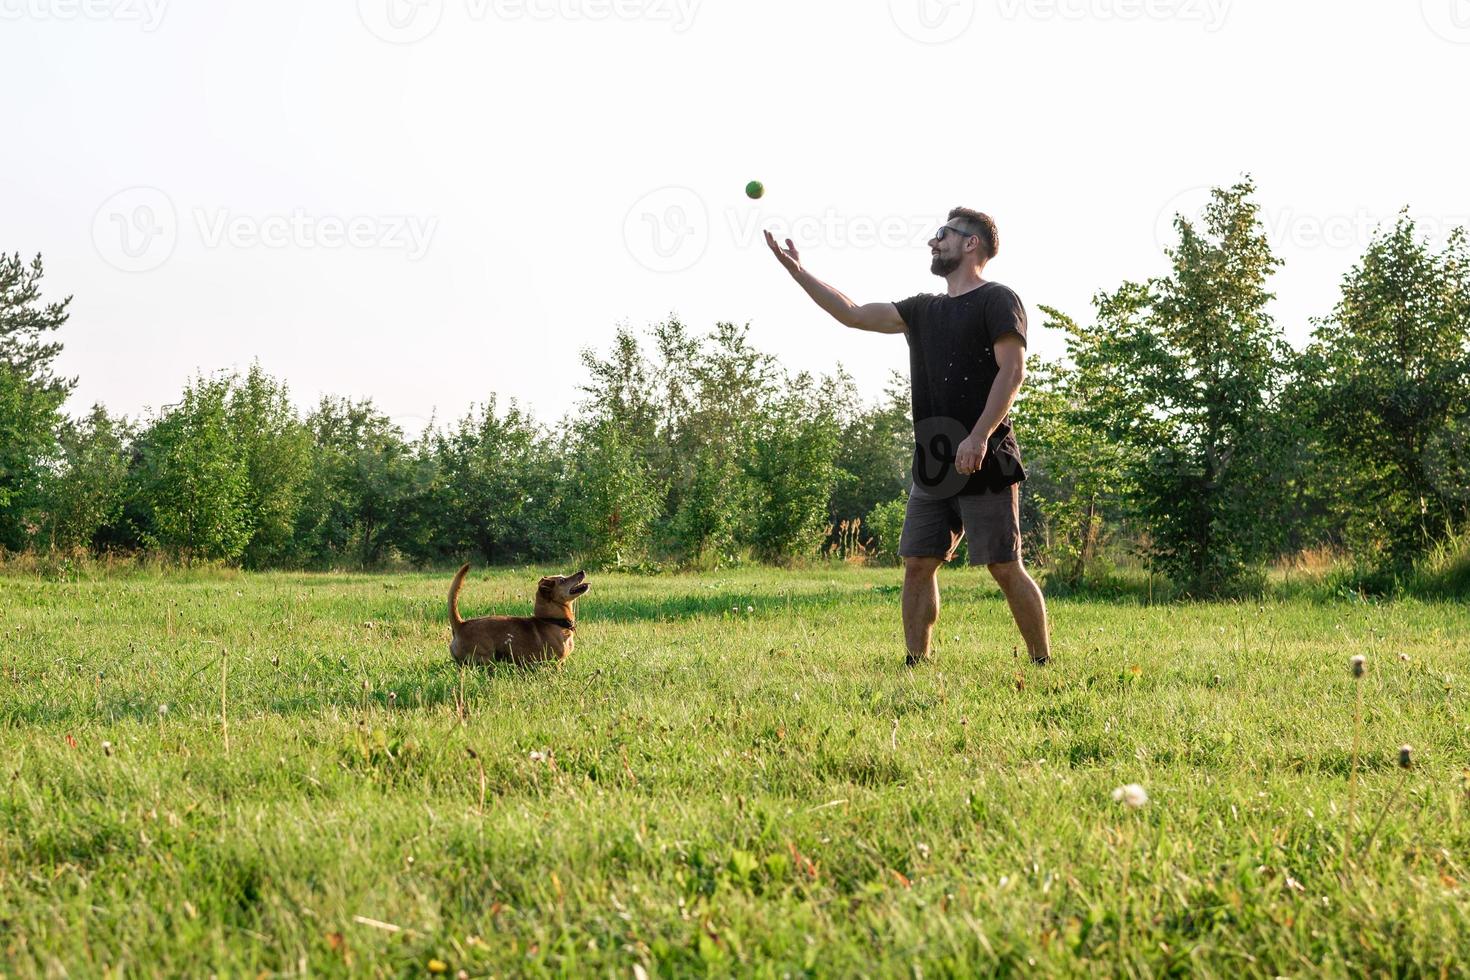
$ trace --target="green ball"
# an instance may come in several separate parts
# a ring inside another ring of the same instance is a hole
[[[758,199],[762,197],[764,193],[764,189],[763,184],[759,181],[751,181],[746,185],[745,192],[748,197],[752,199]]]

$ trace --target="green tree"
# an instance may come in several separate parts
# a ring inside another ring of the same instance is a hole
[[[503,414],[498,411],[494,396],[478,411],[473,408],[452,430],[434,435],[432,452],[436,464],[432,489],[425,498],[433,512],[429,522],[435,530],[434,546],[446,557],[454,558],[472,550],[488,562],[504,562],[526,556],[536,549],[536,537],[553,524],[543,520],[554,493],[555,455],[546,443],[546,437],[534,420],[513,402]]]
[[[729,562],[753,545],[753,515],[760,496],[748,469],[754,453],[754,425],[775,388],[777,373],[773,358],[756,350],[748,341],[748,328],[721,322],[704,341],[688,369],[693,402],[673,440],[672,476],[674,481],[672,529],[676,545],[685,558],[705,565]]]
[[[244,461],[247,476],[245,510],[252,534],[242,554],[244,564],[255,569],[284,564],[292,554],[295,525],[310,468],[311,437],[290,403],[286,386],[267,376],[258,363],[253,365],[243,380],[232,380],[228,404],[229,427]]]
[[[1100,554],[1111,524],[1116,527],[1131,485],[1128,480],[1128,448],[1088,424],[1086,407],[1091,400],[1087,377],[1065,366],[1044,364],[1032,357],[1026,385],[1013,410],[1014,423],[1023,440],[1027,475],[1022,494],[1027,507],[1035,510],[1036,518],[1028,530],[1028,548],[1049,570],[1048,582],[1056,581],[1074,589],[1082,586],[1090,563]],[[1068,317],[1049,307],[1041,307],[1049,317],[1048,326],[1075,335],[1078,326]]]
[[[783,393],[771,400],[755,422],[748,471],[754,488],[755,506],[752,523],[752,541],[757,557],[769,562],[816,555],[828,533],[830,502],[840,474],[837,464],[839,433],[832,406],[837,402],[839,379],[828,379],[820,388],[809,375],[801,374],[790,382]]]
[[[573,550],[592,568],[637,564],[648,556],[652,540],[652,527],[659,514],[664,492],[638,444],[637,436],[615,418],[593,418],[579,425],[575,462],[568,488],[569,505],[566,510]]]
[[[296,542],[301,561],[320,567],[344,562],[369,566],[380,564],[401,538],[404,521],[416,506],[422,471],[401,430],[368,399],[357,401],[325,396],[305,421],[312,436],[310,475],[296,521]]]
[[[1226,593],[1243,586],[1277,542],[1273,519],[1282,469],[1271,439],[1275,401],[1283,385],[1289,351],[1265,308],[1272,297],[1265,285],[1279,262],[1272,254],[1252,196],[1255,187],[1248,177],[1229,189],[1214,189],[1200,229],[1181,216],[1174,220],[1180,241],[1168,250],[1172,273],[1145,283],[1128,283],[1096,300],[1097,323],[1090,327],[1072,326],[1067,352],[1088,397],[1077,417],[1083,426],[1106,434],[1126,448],[1132,503],[1150,534],[1153,553],[1166,574],[1193,594]]]
[[[248,464],[231,425],[228,402],[232,385],[230,378],[199,379],[185,389],[181,402],[164,410],[139,437],[140,458],[136,484],[148,522],[145,541],[182,559],[187,564],[197,560],[236,560],[242,555],[254,531],[249,510],[250,493]]]
[[[891,376],[882,396],[874,405],[864,406],[846,398],[836,398],[838,436],[836,462],[839,472],[838,481],[831,494],[830,521],[834,526],[856,519],[865,519],[877,505],[905,496],[911,481],[910,469],[913,450],[913,428],[907,380],[896,373]]]
[[[95,547],[99,532],[120,519],[127,491],[130,461],[129,444],[133,435],[126,419],[112,419],[99,403],[84,420],[64,419],[58,431],[58,458],[45,483],[43,532],[49,548],[66,550]]]
[[[0,256],[0,548],[22,549],[39,527],[38,523],[46,461],[57,452],[56,432],[62,421],[61,407],[74,386],[74,380],[58,378],[51,371],[62,345],[49,336],[67,322],[70,296],[59,302],[43,303],[39,285],[45,273],[39,253],[27,267],[18,254]]]
[[[1361,260],[1344,278],[1341,297],[1332,315],[1316,322],[1314,339],[1302,361],[1323,468],[1320,478],[1337,486],[1334,502],[1343,519],[1342,536],[1358,552],[1380,555],[1390,567],[1405,569],[1466,517],[1470,494],[1470,454],[1465,451],[1470,430],[1470,249],[1463,229],[1456,231],[1442,250],[1435,252],[1405,211],[1391,229],[1376,235]]]

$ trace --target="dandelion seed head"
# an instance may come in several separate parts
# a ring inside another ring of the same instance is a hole
[[[1366,658],[1362,655],[1357,655],[1351,658],[1350,664],[1353,678],[1359,678],[1363,677],[1366,671]]]
[[[1131,808],[1140,808],[1147,804],[1149,799],[1147,792],[1142,785],[1134,783],[1121,786],[1114,789],[1112,793],[1113,800],[1122,803]]]
[[[1399,747],[1398,754],[1398,763],[1400,767],[1406,770],[1412,768],[1413,760],[1413,748],[1408,744],[1404,744]]]

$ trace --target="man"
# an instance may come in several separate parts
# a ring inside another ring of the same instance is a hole
[[[998,252],[998,232],[991,217],[967,208],[955,208],[930,241],[932,273],[947,280],[946,294],[920,294],[900,301],[859,305],[806,271],[790,238],[782,250],[768,230],[765,240],[779,261],[820,307],[848,328],[905,335],[909,344],[915,445],[911,488],[899,550],[905,565],[902,608],[909,667],[929,659],[932,633],[939,612],[938,568],[953,557],[961,538],[968,538],[971,565],[985,565],[1000,586],[1034,663],[1047,664],[1050,653],[1044,597],[1021,563],[1019,519],[1019,483],[1026,478],[1008,414],[1024,377],[1027,320],[1022,302],[1011,289],[983,278],[984,268]]]

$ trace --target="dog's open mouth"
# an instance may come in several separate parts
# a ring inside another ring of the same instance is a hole
[[[568,595],[574,599],[583,595],[590,589],[590,585],[585,581],[586,577],[586,571],[579,571],[574,575],[569,577],[569,582],[573,583],[568,591]]]

